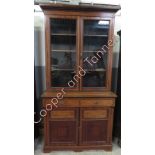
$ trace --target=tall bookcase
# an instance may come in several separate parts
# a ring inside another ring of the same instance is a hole
[[[111,90],[112,64],[113,33],[114,29],[114,15],[116,11],[120,9],[120,6],[106,5],[99,6],[97,7],[91,6],[55,4],[40,4],[45,16],[46,55],[46,90],[42,95],[42,100],[43,106],[47,113],[46,117],[44,117],[44,152],[49,152],[55,150],[71,150],[78,151],[90,149],[101,149],[111,151],[112,149],[112,139],[113,115],[116,95]]]

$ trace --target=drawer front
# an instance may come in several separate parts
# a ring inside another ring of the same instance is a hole
[[[96,107],[103,107],[108,106],[112,107],[116,104],[115,103],[113,99],[82,99],[80,102],[80,106],[83,107],[93,107],[91,106]]]
[[[79,100],[77,99],[62,99],[64,100],[60,101],[60,107],[64,107],[62,106],[67,107],[78,107],[79,105]]]
[[[105,110],[101,110],[99,109],[97,110],[83,110],[83,114],[82,115],[84,119],[102,119],[107,118],[108,112],[107,114],[107,110],[103,109]]]
[[[64,118],[74,119],[75,117],[75,111],[73,110],[55,110],[57,111],[52,111],[51,114],[51,118],[54,119],[66,119]]]
[[[78,99],[74,99],[70,98],[72,99],[68,98],[65,98],[57,101],[59,102],[56,104],[58,107],[79,107],[79,100]],[[50,99],[44,99],[43,105],[45,108],[47,104],[51,104],[54,106],[52,107],[56,107],[52,104],[52,98]]]

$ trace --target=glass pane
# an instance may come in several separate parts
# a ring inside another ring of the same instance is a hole
[[[75,51],[74,53],[72,52],[54,52],[53,50],[52,54],[52,58],[51,60],[52,66],[52,70],[69,70],[67,69],[71,70],[75,70],[76,69],[75,66],[76,68]]]
[[[77,73],[75,72],[76,70],[76,20],[68,19],[51,19],[51,63],[51,86],[54,87],[69,87],[68,84],[69,81],[72,80],[73,76]]]
[[[83,78],[83,83],[82,81],[83,87],[105,87],[106,83],[106,73],[107,69],[108,47],[108,41],[109,25],[109,21],[95,20],[85,20],[84,23],[84,32],[83,36],[84,42],[83,47],[83,67],[86,71],[86,75]]]
[[[55,70],[53,71],[52,72],[52,76],[51,74],[52,78],[52,86],[55,87],[68,87],[68,83],[72,78],[73,80],[73,76],[75,75],[75,72],[70,70],[69,71],[65,70],[66,71],[62,70]]]

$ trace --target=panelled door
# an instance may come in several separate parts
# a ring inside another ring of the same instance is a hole
[[[111,84],[112,60],[112,35],[113,37],[112,31],[113,27],[111,18],[109,19],[98,17],[93,17],[59,16],[49,16],[46,20],[47,24],[46,35],[46,40],[47,45],[46,54],[46,69],[47,89],[58,90],[64,87],[66,90],[85,91],[92,91],[97,90],[101,91],[106,90],[110,90]],[[82,75],[78,73],[82,70]]]
[[[80,111],[80,129],[79,133],[80,139],[80,145],[97,145],[107,144],[108,142],[108,138],[109,130],[108,132],[109,120],[109,110],[105,108],[81,108]]]

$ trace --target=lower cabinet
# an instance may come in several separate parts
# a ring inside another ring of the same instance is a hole
[[[44,121],[44,131],[45,139],[44,152],[49,152],[55,150],[71,150],[78,151],[94,149],[102,149],[107,151],[111,151],[112,149],[112,130],[113,118],[114,100],[106,99],[98,99],[96,102],[95,99],[89,99],[90,106],[88,103],[84,105],[82,100],[81,104],[76,104],[78,103],[78,99],[77,102],[73,102],[74,100],[72,99],[64,99],[65,103],[51,111],[48,111],[47,116]],[[45,98],[44,103],[44,105],[49,104],[49,100]],[[87,101],[85,99],[84,103]]]

